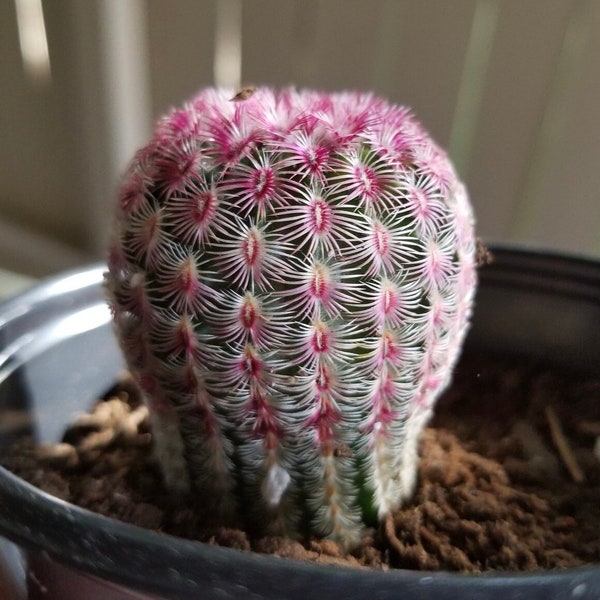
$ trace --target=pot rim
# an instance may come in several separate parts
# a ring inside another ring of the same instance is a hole
[[[484,588],[499,594],[516,583],[537,592],[531,597],[549,598],[548,590],[560,587],[562,593],[577,598],[587,597],[590,589],[600,591],[600,565],[590,565],[557,571],[543,570],[529,573],[491,572],[472,574],[394,569],[384,572],[311,563],[225,548],[163,534],[103,516],[63,501],[40,490],[0,467],[0,534],[28,548],[42,550],[52,558],[91,574],[153,593],[159,592],[183,599],[182,593],[192,594],[206,589],[207,583],[223,592],[224,597],[259,591],[272,594],[275,585],[282,597],[305,597],[307,579],[322,598],[336,598],[347,589],[351,597],[378,596],[376,591],[383,588],[398,595],[416,587],[438,598],[455,597],[459,588],[463,594]],[[521,271],[534,275],[553,290],[567,279],[576,286],[576,293],[600,302],[600,262],[592,258],[509,244],[489,244],[497,266],[489,276],[483,272],[482,279],[499,281],[517,265]],[[98,286],[106,267],[99,263],[51,277],[19,295],[0,304],[0,335],[5,324],[28,311],[36,311],[49,302],[88,287],[98,303]]]
[[[330,589],[331,595],[324,594],[322,598],[337,598],[345,585],[356,592],[354,598],[385,583],[387,588],[396,592],[417,586],[438,593],[449,586],[456,591],[458,585],[462,590],[487,588],[501,590],[518,584],[537,588],[561,584],[577,598],[576,590],[599,586],[600,565],[589,565],[561,570],[542,570],[534,572],[486,572],[469,574],[440,571],[418,571],[405,569],[375,570],[314,563],[221,547],[157,532],[101,515],[61,500],[35,487],[0,466],[0,502],[6,510],[0,517],[0,532],[11,540],[37,550],[41,549],[53,559],[99,577],[105,578],[146,591],[180,592],[182,583],[186,589],[199,591],[206,573],[203,569],[211,569],[211,584],[245,591],[254,589],[257,582],[280,580],[287,591],[305,591],[305,582],[308,577],[315,589]],[[70,553],[65,554],[64,539],[68,535],[70,539],[69,546]],[[53,535],[42,534],[39,530],[53,528]],[[29,525],[21,524],[29,517]],[[199,581],[193,580],[200,573]]]

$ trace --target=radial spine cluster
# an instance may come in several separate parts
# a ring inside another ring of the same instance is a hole
[[[122,184],[110,252],[106,286],[122,350],[150,408],[155,448],[168,487],[179,494],[191,490],[226,515],[242,515],[270,531],[295,533],[308,524],[312,532],[352,545],[359,539],[363,522],[396,509],[414,490],[418,439],[436,398],[448,383],[468,325],[476,282],[473,219],[467,196],[448,159],[408,111],[370,95],[353,93],[334,94],[261,88],[235,99],[232,91],[208,89],[160,120],[150,143],[135,155]]]

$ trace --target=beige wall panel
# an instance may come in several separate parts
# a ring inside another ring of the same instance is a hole
[[[243,75],[246,82],[279,85],[293,84],[330,90],[351,89],[373,90],[396,102],[410,105],[419,117],[442,144],[447,144],[475,0],[421,0],[417,3],[403,0],[288,0],[245,0],[243,19]]]
[[[530,0],[523,2],[510,0],[501,2],[498,23],[484,90],[467,176],[470,191],[478,217],[479,233],[487,238],[503,239],[509,236],[515,212],[519,204],[539,132],[543,113],[547,104],[568,20],[571,2],[567,0]]]
[[[216,15],[215,6],[216,0],[146,0],[148,13],[151,91],[153,115],[159,116],[171,107],[180,103],[202,87],[213,84],[214,40]]]
[[[306,26],[306,38],[301,40],[303,53],[308,56],[310,61],[299,75],[307,81],[299,80],[300,84],[327,90],[341,90],[346,89],[369,90],[373,51],[379,23],[379,11],[381,3],[377,1],[365,2],[361,0],[320,0],[315,3],[316,7],[311,33]]]
[[[372,89],[396,102],[409,105],[442,145],[461,149],[460,159],[478,216],[480,233],[488,238],[509,239],[600,255],[600,34],[600,1],[590,0],[242,0],[242,78],[245,83],[288,84],[327,89]],[[109,218],[102,215],[105,197],[107,212],[114,190],[114,155],[125,112],[111,109],[115,86],[114,57],[106,52],[116,28],[100,9],[109,0],[44,0],[44,8],[52,68],[52,86],[35,88],[23,73],[13,0],[0,1],[0,219],[12,220],[81,249],[100,248],[93,231]],[[148,53],[151,103],[149,111],[154,118],[214,80],[215,43],[222,0],[139,0],[147,18],[137,30]],[[468,75],[473,28],[483,6],[494,19],[489,35],[489,59],[475,86]]]
[[[379,3],[379,20],[372,65],[372,87],[396,102],[410,106],[440,144],[447,147],[451,128],[475,4],[475,0],[422,0],[418,2],[397,0],[385,0]]]
[[[515,230],[520,239],[527,239],[533,243],[573,252],[600,255],[600,15],[600,1],[580,2],[572,24],[571,34],[565,46],[565,56],[561,66],[565,72],[557,79],[554,92],[557,96],[553,109],[547,116],[544,131],[545,135],[536,149],[540,159],[532,165],[531,182],[524,200],[527,204],[515,214],[522,220],[515,223]]]
[[[52,78],[50,85],[36,87],[26,76],[23,70],[17,32],[15,8],[12,1],[0,2],[0,174],[0,216],[75,245],[83,245],[85,237],[80,227],[81,212],[84,208],[80,202],[81,188],[74,157],[78,151],[73,125],[75,121],[73,99],[69,92],[74,64],[69,58],[68,40],[63,40],[64,24],[68,18],[66,2],[57,0],[54,8],[46,19],[46,29],[52,66]]]
[[[307,81],[300,82],[301,62],[306,59],[306,49],[307,37],[312,35],[316,4],[313,0],[300,1],[296,0],[245,0],[243,4],[242,23],[242,53],[243,59],[242,78],[244,84],[277,86],[278,87],[301,83],[309,85]]]

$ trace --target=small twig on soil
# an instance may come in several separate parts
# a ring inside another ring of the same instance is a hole
[[[579,431],[584,434],[596,437],[600,436],[600,421],[588,421],[584,420],[579,422],[576,426]]]
[[[526,456],[527,466],[539,475],[546,477],[556,478],[560,476],[560,463],[553,452],[547,446],[540,435],[530,422],[523,420],[518,420],[514,425],[512,429],[512,433],[520,442]]]
[[[557,415],[552,406],[548,405],[544,408],[552,439],[563,462],[573,480],[577,483],[581,483],[585,480],[585,476],[579,465],[564,433]]]

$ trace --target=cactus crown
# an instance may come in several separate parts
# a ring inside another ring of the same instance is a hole
[[[466,194],[445,154],[436,146],[408,111],[369,95],[350,93],[330,95],[307,91],[261,89],[232,98],[230,92],[208,89],[160,121],[151,142],[137,153],[122,184],[106,281],[117,332],[128,364],[144,392],[150,409],[156,450],[168,486],[176,492],[192,489],[226,514],[241,513],[273,531],[297,531],[307,522],[312,531],[351,545],[358,539],[362,523],[393,511],[414,489],[417,439],[436,398],[448,381],[467,327],[475,284],[472,216]]]

